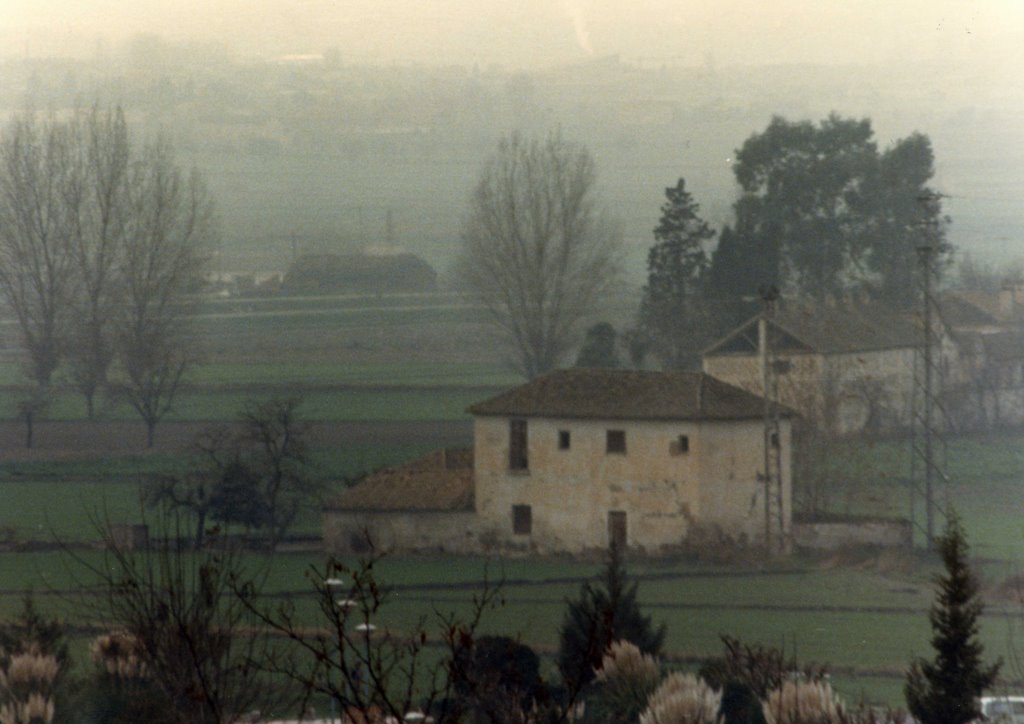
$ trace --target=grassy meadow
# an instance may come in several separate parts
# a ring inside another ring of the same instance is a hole
[[[483,313],[456,296],[395,295],[390,297],[222,300],[206,304],[195,343],[200,359],[168,420],[204,422],[232,419],[248,401],[286,395],[301,395],[305,418],[323,423],[385,421],[421,424],[427,432],[414,441],[351,442],[313,449],[316,472],[335,493],[346,477],[410,459],[430,449],[431,422],[466,420],[466,406],[518,381]],[[825,557],[800,557],[767,565],[757,561],[720,565],[678,560],[631,559],[628,570],[640,580],[640,601],[655,620],[667,624],[667,654],[681,666],[721,652],[720,634],[786,648],[802,662],[831,663],[838,689],[849,698],[901,703],[901,673],[913,655],[929,655],[927,613],[936,561],[923,554],[872,555],[849,552]],[[74,555],[93,565],[104,565],[103,553],[92,548],[98,521],[139,522],[143,517],[140,501],[148,475],[180,472],[189,463],[182,453],[140,451],[107,456],[41,457],[0,456],[0,538],[22,552],[0,553],[0,617],[15,613],[26,590],[33,590],[44,608],[76,623],[90,623],[75,596],[92,583],[87,571],[65,552],[27,544],[57,538],[73,546]],[[387,558],[376,567],[380,579],[393,588],[391,601],[381,613],[380,624],[403,630],[434,610],[463,610],[485,575],[504,580],[505,605],[487,615],[485,631],[517,636],[544,653],[553,652],[566,601],[601,567],[599,561],[407,557]],[[1015,649],[1024,650],[1024,612],[1000,585],[1019,572],[1024,556],[1024,431],[1010,431],[950,440],[945,467],[952,483],[938,494],[961,514],[982,575],[989,607],[980,630],[989,655],[1014,660]],[[909,446],[906,441],[851,442],[842,452],[844,474],[827,493],[827,509],[840,515],[908,515]],[[248,556],[247,563],[267,570],[266,594],[312,601],[306,571],[324,560],[316,551]],[[0,358],[0,418],[12,419],[24,380],[16,360]],[[84,418],[84,404],[68,388],[60,389],[47,413],[48,418],[74,421]],[[298,521],[295,532],[312,537],[320,532],[319,514],[311,508]],[[109,402],[99,412],[103,420],[133,420],[135,415],[122,403]],[[1007,675],[1024,678],[1011,666]]]

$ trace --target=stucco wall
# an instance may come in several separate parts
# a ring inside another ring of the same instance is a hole
[[[914,353],[912,349],[892,349],[825,356],[814,354],[782,354],[777,357],[789,363],[790,369],[778,378],[780,403],[796,410],[809,420],[827,420],[840,433],[858,432],[868,424],[878,424],[885,428],[910,424]],[[730,354],[704,357],[703,368],[706,373],[759,395],[763,394],[763,377],[759,355]]]
[[[482,539],[494,545],[544,552],[573,551],[607,546],[609,511],[623,511],[627,517],[627,545],[653,551],[681,543],[693,521],[721,524],[729,534],[756,538],[763,530],[763,486],[756,478],[763,465],[763,428],[759,420],[721,423],[607,421],[529,418],[527,427],[529,471],[509,471],[509,418],[477,417],[474,422],[476,498]],[[533,520],[529,535],[513,534],[513,509],[514,505],[530,505]],[[606,432],[616,428],[626,432],[626,454],[606,453]],[[785,511],[789,512],[789,422],[784,423],[782,438],[785,487]],[[681,434],[689,438],[689,452],[673,455],[671,447]],[[559,450],[559,431],[570,432],[570,449]]]
[[[344,554],[359,552],[365,543],[364,531],[368,532],[375,547],[380,551],[473,553],[481,551],[476,514],[472,511],[444,512],[422,511],[384,511],[378,512],[329,510],[324,512],[323,533],[325,549],[331,554]]]

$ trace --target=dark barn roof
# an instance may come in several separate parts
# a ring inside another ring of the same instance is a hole
[[[472,415],[635,420],[734,420],[760,418],[764,411],[764,399],[701,372],[667,372],[591,369],[567,369],[551,372],[523,385],[471,406],[468,410]],[[791,416],[791,411],[787,409],[783,413]]]
[[[777,341],[775,347],[778,352],[814,352],[826,355],[913,348],[920,344],[921,331],[913,319],[879,304],[845,305],[831,306],[827,304],[815,307],[789,304],[783,305],[772,314],[769,322]],[[757,354],[757,324],[764,313],[759,313],[704,351],[703,356],[738,354]]]

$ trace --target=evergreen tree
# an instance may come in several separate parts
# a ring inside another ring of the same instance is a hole
[[[588,329],[582,346],[576,360],[575,366],[585,368],[616,368],[621,367],[617,350],[617,332],[609,322],[599,322]]]
[[[699,348],[699,330],[701,326],[699,299],[699,286],[709,261],[704,245],[714,237],[714,232],[699,215],[699,206],[685,187],[685,180],[680,178],[675,186],[665,189],[666,201],[661,208],[662,215],[654,232],[655,242],[648,254],[648,280],[644,290],[639,316],[639,326],[653,343],[653,351],[665,367],[679,369],[694,362]]]
[[[665,626],[654,629],[650,617],[642,614],[636,599],[638,582],[628,583],[620,551],[617,545],[613,544],[609,548],[607,562],[600,582],[596,585],[589,582],[583,583],[578,600],[570,601],[560,629],[559,667],[566,689],[571,692],[577,691],[592,681],[605,653],[613,641],[630,641],[644,653],[656,656],[660,655],[665,635]]]
[[[933,194],[928,184],[933,176],[934,160],[929,137],[917,133],[897,141],[880,153],[869,119],[844,118],[834,114],[818,123],[773,118],[765,131],[750,136],[734,154],[733,170],[741,193],[734,206],[734,224],[723,231],[708,274],[708,292],[719,305],[730,298],[754,295],[761,285],[777,286],[788,294],[820,302],[852,290],[865,290],[893,304],[905,306],[914,302],[915,247],[926,241],[938,244],[937,271],[947,266],[951,249],[944,239],[946,220],[938,196],[923,202]]]
[[[945,567],[945,573],[936,579],[937,593],[929,617],[933,633],[931,643],[936,653],[934,662],[920,659],[912,663],[905,685],[905,697],[911,714],[923,724],[964,724],[979,718],[978,697],[994,683],[1001,663],[984,666],[982,659],[983,647],[978,638],[978,620],[983,608],[979,595],[979,583],[967,564],[967,544],[965,534],[958,518],[951,513],[945,533],[938,541],[940,555]]]

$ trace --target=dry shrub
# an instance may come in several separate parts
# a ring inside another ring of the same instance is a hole
[[[596,705],[607,721],[634,721],[657,686],[660,678],[660,667],[655,657],[642,653],[637,646],[628,641],[614,641],[602,659],[601,669],[596,672],[596,681],[599,687]]]
[[[691,674],[672,672],[667,677],[648,699],[646,708],[639,718],[640,724],[713,724],[720,705],[720,694],[711,689],[704,681]]]
[[[0,720],[6,724],[48,724],[53,721],[55,710],[53,699],[53,693],[56,681],[60,671],[60,665],[54,656],[43,654],[35,647],[31,647],[28,651],[11,656],[5,669],[0,670],[0,690],[3,702],[0,706]]]
[[[140,644],[134,636],[126,631],[113,631],[109,633],[98,636],[93,642],[90,648],[91,657],[94,663],[108,674],[119,679],[131,679],[146,678],[148,674],[142,655]]]
[[[789,680],[783,683],[781,687],[770,691],[763,709],[768,724],[841,724],[847,721],[845,707],[826,681]]]

